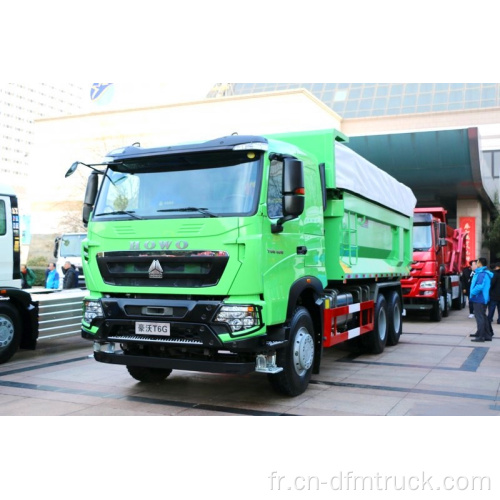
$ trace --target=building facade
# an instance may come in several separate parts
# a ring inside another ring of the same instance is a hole
[[[30,160],[29,156],[32,152],[34,142],[35,120],[42,118],[80,113],[82,109],[84,96],[83,87],[75,84],[25,83],[5,83],[0,85],[0,173],[3,183],[11,185],[22,198],[26,191],[26,184]]]

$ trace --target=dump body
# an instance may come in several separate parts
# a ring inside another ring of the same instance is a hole
[[[447,211],[441,207],[415,209],[414,226],[414,250],[410,276],[402,281],[405,307],[409,310],[428,311],[432,320],[440,321],[443,316],[447,316],[451,308],[460,309],[464,306],[463,287],[461,281],[462,271],[466,266],[466,234],[460,229],[455,229],[448,225],[446,217]]]
[[[237,373],[257,371],[269,374],[273,387],[291,396],[304,391],[312,371],[318,372],[322,348],[369,333],[378,350],[388,341],[396,344],[401,332],[401,300],[400,277],[407,275],[411,256],[412,217],[415,200],[410,190],[351,151],[335,144],[347,138],[333,130],[268,136],[232,136],[203,143],[151,149],[131,147],[111,153],[97,198],[85,200],[92,206],[87,239],[83,245],[83,264],[88,290],[81,335],[94,342],[95,358],[99,361],[126,365],[133,377],[143,380],[166,375],[173,369]],[[354,179],[358,176],[369,181],[364,188]],[[301,349],[292,349],[295,341]]]

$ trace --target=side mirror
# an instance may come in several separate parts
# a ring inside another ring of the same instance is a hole
[[[446,237],[447,239],[447,230],[446,223],[439,223],[438,225],[439,241],[438,246],[443,247],[447,245]]]
[[[283,186],[283,213],[285,218],[289,217],[293,218],[297,217],[303,213],[305,205],[305,197],[304,199],[305,190],[303,166],[302,162],[293,158],[285,158],[284,161]]]
[[[57,258],[57,256],[59,248],[61,238],[60,237],[56,237],[54,243],[54,257]]]
[[[65,178],[67,178],[71,176],[77,169],[80,162],[74,162],[68,170],[65,175]]]
[[[279,233],[283,231],[283,224],[299,216],[304,212],[305,204],[305,188],[303,164],[301,161],[290,157],[284,158],[283,173],[283,217],[278,220],[276,224],[272,226],[272,233]]]
[[[82,216],[83,223],[86,224],[89,222],[91,212],[93,210],[97,195],[98,183],[98,173],[92,172],[88,179],[87,186],[84,199],[83,211]]]

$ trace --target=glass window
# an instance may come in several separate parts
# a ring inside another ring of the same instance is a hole
[[[0,235],[5,235],[6,233],[7,220],[6,219],[6,211],[5,202],[2,200],[0,200]]]
[[[435,90],[438,91],[448,91],[449,87],[449,83],[436,83],[435,86]]]
[[[131,161],[126,160],[120,165],[111,166],[104,177],[94,213],[95,218],[108,218],[152,219],[170,217],[193,217],[249,215],[256,210],[258,199],[258,178],[260,170],[260,153],[243,152],[190,154],[152,157]]]
[[[371,109],[373,104],[373,99],[362,99],[360,102],[359,109],[365,111]]]
[[[267,203],[268,214],[269,218],[278,218],[283,216],[283,195],[282,191],[283,183],[283,162],[275,159],[271,161],[269,175],[269,181]]]
[[[363,95],[362,93],[363,98],[369,98],[374,96],[375,92],[375,88],[373,87],[367,87],[363,89]]]
[[[465,97],[466,101],[479,101],[480,99],[480,90],[478,89],[467,89],[465,93]]]
[[[496,92],[495,88],[488,87],[484,87],[481,92],[481,96],[483,100],[492,99],[494,99],[496,96]]]
[[[452,102],[456,103],[457,102],[463,102],[464,93],[461,91],[451,91],[449,94],[449,101]]]
[[[443,104],[447,102],[448,100],[448,94],[444,92],[439,92],[435,94],[434,95],[434,104]]]
[[[432,92],[434,88],[434,84],[432,83],[421,83],[420,86],[420,92]]]
[[[389,85],[387,84],[382,84],[378,86],[376,90],[376,96],[379,97],[387,96],[389,92]]]
[[[418,84],[414,83],[407,83],[405,89],[405,93],[417,93],[418,91]]]
[[[345,101],[347,98],[347,90],[337,90],[335,93],[334,101],[336,102],[341,101]]]
[[[500,151],[495,151],[493,154],[493,169],[492,174],[494,178],[499,178],[500,176]]]
[[[385,109],[385,108],[387,104],[387,99],[383,98],[377,98],[374,100],[374,104],[373,108],[378,110]]]
[[[416,95],[405,95],[403,99],[403,105],[406,106],[411,106],[416,104]]]
[[[397,108],[401,106],[402,98],[402,96],[398,96],[396,97],[391,97],[388,102],[388,107],[391,108]]]
[[[425,105],[430,105],[431,103],[432,95],[429,93],[425,94],[421,94],[418,96],[418,100],[417,104],[420,106]]]
[[[414,224],[413,231],[413,246],[414,250],[419,251],[426,251],[432,248],[432,230],[430,225],[422,225]]]
[[[493,151],[486,151],[484,152],[483,153],[483,157],[488,168],[492,173],[493,171]]]
[[[392,84],[391,87],[390,91],[391,95],[399,95],[403,93],[403,84]]]
[[[361,97],[361,90],[357,88],[354,88],[349,91],[350,99],[357,99]]]

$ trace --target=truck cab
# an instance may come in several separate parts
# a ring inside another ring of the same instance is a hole
[[[463,293],[460,277],[465,256],[465,236],[462,232],[447,225],[446,210],[441,207],[426,208],[422,207],[415,209],[413,228],[413,259],[409,278],[402,280],[404,303],[407,310],[424,311],[429,312],[431,320],[440,321],[442,317],[447,317],[452,308],[459,309],[464,306]]]
[[[56,268],[61,277],[59,289],[63,287],[63,267],[66,261],[68,261],[77,269],[78,275],[78,286],[81,288],[85,288],[85,280],[83,272],[81,253],[82,243],[88,234],[85,233],[64,233],[56,238],[54,244],[54,256],[56,260]]]

